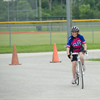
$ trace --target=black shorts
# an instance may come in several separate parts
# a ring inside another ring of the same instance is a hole
[[[77,56],[75,55],[74,54],[72,59],[71,62],[76,61],[77,61]]]

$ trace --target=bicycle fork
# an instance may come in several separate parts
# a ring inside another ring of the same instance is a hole
[[[81,69],[82,69],[82,73],[83,71],[83,69],[81,63],[80,57],[78,57],[77,65],[77,69],[76,70],[78,74],[79,77],[81,75],[80,71],[81,73]],[[80,67],[81,67],[81,68],[80,68]]]

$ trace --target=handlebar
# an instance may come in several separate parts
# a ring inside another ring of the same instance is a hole
[[[74,55],[78,56],[79,54],[83,52],[87,54],[87,51],[85,50],[82,51],[73,53],[71,54]]]

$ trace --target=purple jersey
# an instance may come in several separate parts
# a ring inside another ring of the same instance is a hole
[[[68,38],[67,47],[70,47],[68,48],[72,47],[73,48],[73,52],[78,52],[82,50],[82,44],[85,44],[86,42],[83,36],[79,34],[75,39],[73,36],[71,36]]]

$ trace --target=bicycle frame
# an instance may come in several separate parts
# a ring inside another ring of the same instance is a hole
[[[81,52],[78,53],[72,53],[72,55],[76,55],[77,57],[77,61],[76,74],[76,80],[78,80],[78,82],[75,84],[79,85],[79,78],[80,76],[82,80],[82,90],[84,88],[83,75],[83,70],[80,58],[80,54]]]

